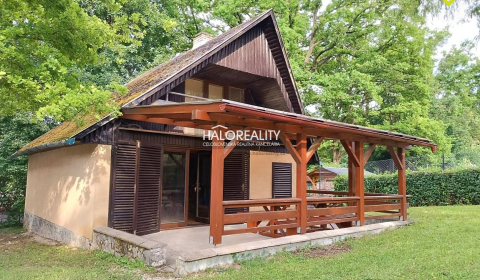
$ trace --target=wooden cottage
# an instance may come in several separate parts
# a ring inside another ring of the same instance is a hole
[[[25,215],[25,222],[31,231],[39,231],[52,238],[81,245],[91,240],[94,227],[105,226],[138,235],[145,235],[169,229],[202,224],[209,226],[209,243],[220,244],[224,235],[259,233],[273,237],[297,234],[320,229],[323,224],[336,223],[343,226],[365,225],[365,211],[376,211],[403,219],[407,218],[407,203],[405,173],[405,150],[412,145],[426,146],[434,150],[436,146],[429,140],[397,133],[309,117],[305,114],[273,12],[268,11],[214,38],[203,33],[196,37],[194,48],[126,83],[129,93],[116,97],[123,115],[117,119],[106,115],[101,121],[90,115],[80,127],[74,122],[65,122],[22,148],[15,156],[29,154]],[[306,166],[324,139],[340,140],[348,154],[350,190],[335,197],[307,197],[306,180]],[[377,145],[387,146],[399,170],[398,194],[364,194],[364,165]],[[224,133],[229,130],[256,133],[274,131],[278,137],[274,139],[252,140],[212,138],[204,139],[206,133]],[[233,229],[224,225],[237,224]]]
[[[334,167],[322,167],[319,169],[317,168],[307,173],[307,184],[310,184],[311,189],[334,191],[334,181],[337,176],[348,175],[348,168]],[[364,170],[364,176],[376,175],[368,171]]]

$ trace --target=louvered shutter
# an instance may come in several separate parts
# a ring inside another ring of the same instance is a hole
[[[136,235],[143,235],[159,231],[160,227],[160,214],[161,192],[161,181],[162,159],[162,146],[147,146],[141,143],[139,150],[139,159],[137,195],[136,216]]]
[[[159,230],[160,220],[161,179],[162,161],[162,147],[141,145],[140,142],[134,143],[125,143],[119,142],[114,147],[114,168],[113,183],[110,218],[110,227],[123,231],[140,235],[148,234]]]
[[[292,163],[277,163],[275,161],[272,165],[272,198],[288,198],[292,197]]]
[[[127,232],[133,233],[134,207],[135,202],[134,198],[136,177],[136,158],[137,148],[135,144],[117,143],[114,148],[114,181],[112,193],[111,220],[111,226],[116,229]]]
[[[235,200],[245,200],[249,199],[249,152],[232,152],[225,158],[224,165],[224,180],[223,197],[224,201]],[[230,213],[243,212],[248,211],[248,208],[232,208],[230,209],[226,209],[226,213]]]

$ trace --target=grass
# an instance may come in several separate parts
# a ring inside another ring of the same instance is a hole
[[[345,241],[342,247],[335,248],[329,247],[326,253],[307,251],[295,254],[285,253],[266,259],[256,259],[243,262],[233,267],[213,270],[190,276],[197,279],[363,279],[480,279],[480,206],[449,206],[447,207],[423,207],[410,209],[411,217],[419,221],[415,224],[380,234]],[[30,237],[22,233],[21,228],[2,228],[0,232],[0,279],[141,279],[143,275],[152,276],[161,276],[139,262],[113,256],[102,252],[47,245],[36,242]]]
[[[480,206],[450,206],[446,207],[422,207],[408,209],[412,217],[419,222],[412,225],[383,233],[375,236],[367,236],[360,239],[346,240],[345,246],[351,248],[349,251],[332,256],[313,258],[300,254],[283,253],[267,259],[256,259],[242,262],[240,266],[219,270],[215,270],[197,275],[192,277],[203,279],[378,279],[480,279]]]
[[[24,231],[19,227],[5,228],[0,229],[0,279],[142,279],[142,275],[152,273],[153,268],[148,267],[137,261],[132,261],[124,257],[120,258],[103,252],[71,248],[66,246],[56,245],[49,245],[37,242],[31,236],[24,234],[19,234]]]

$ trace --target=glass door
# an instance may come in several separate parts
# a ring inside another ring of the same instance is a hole
[[[185,154],[176,152],[165,152],[163,158],[162,190],[162,201],[161,224],[180,223],[185,222]]]
[[[210,208],[210,198],[211,162],[211,154],[207,153],[199,153],[197,161],[197,175],[195,188],[196,200],[196,219],[199,221],[208,222],[209,218]]]

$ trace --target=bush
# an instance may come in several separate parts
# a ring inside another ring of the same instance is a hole
[[[456,205],[457,204],[480,204],[480,169],[464,169],[462,170],[436,171],[432,172],[408,172],[406,176],[407,178],[407,194],[414,196],[409,200],[410,206]],[[365,192],[382,193],[387,193],[394,194],[398,193],[398,178],[396,173],[394,174],[378,175],[365,177]],[[336,191],[348,191],[348,178],[345,176],[340,176],[335,179],[334,185]]]

